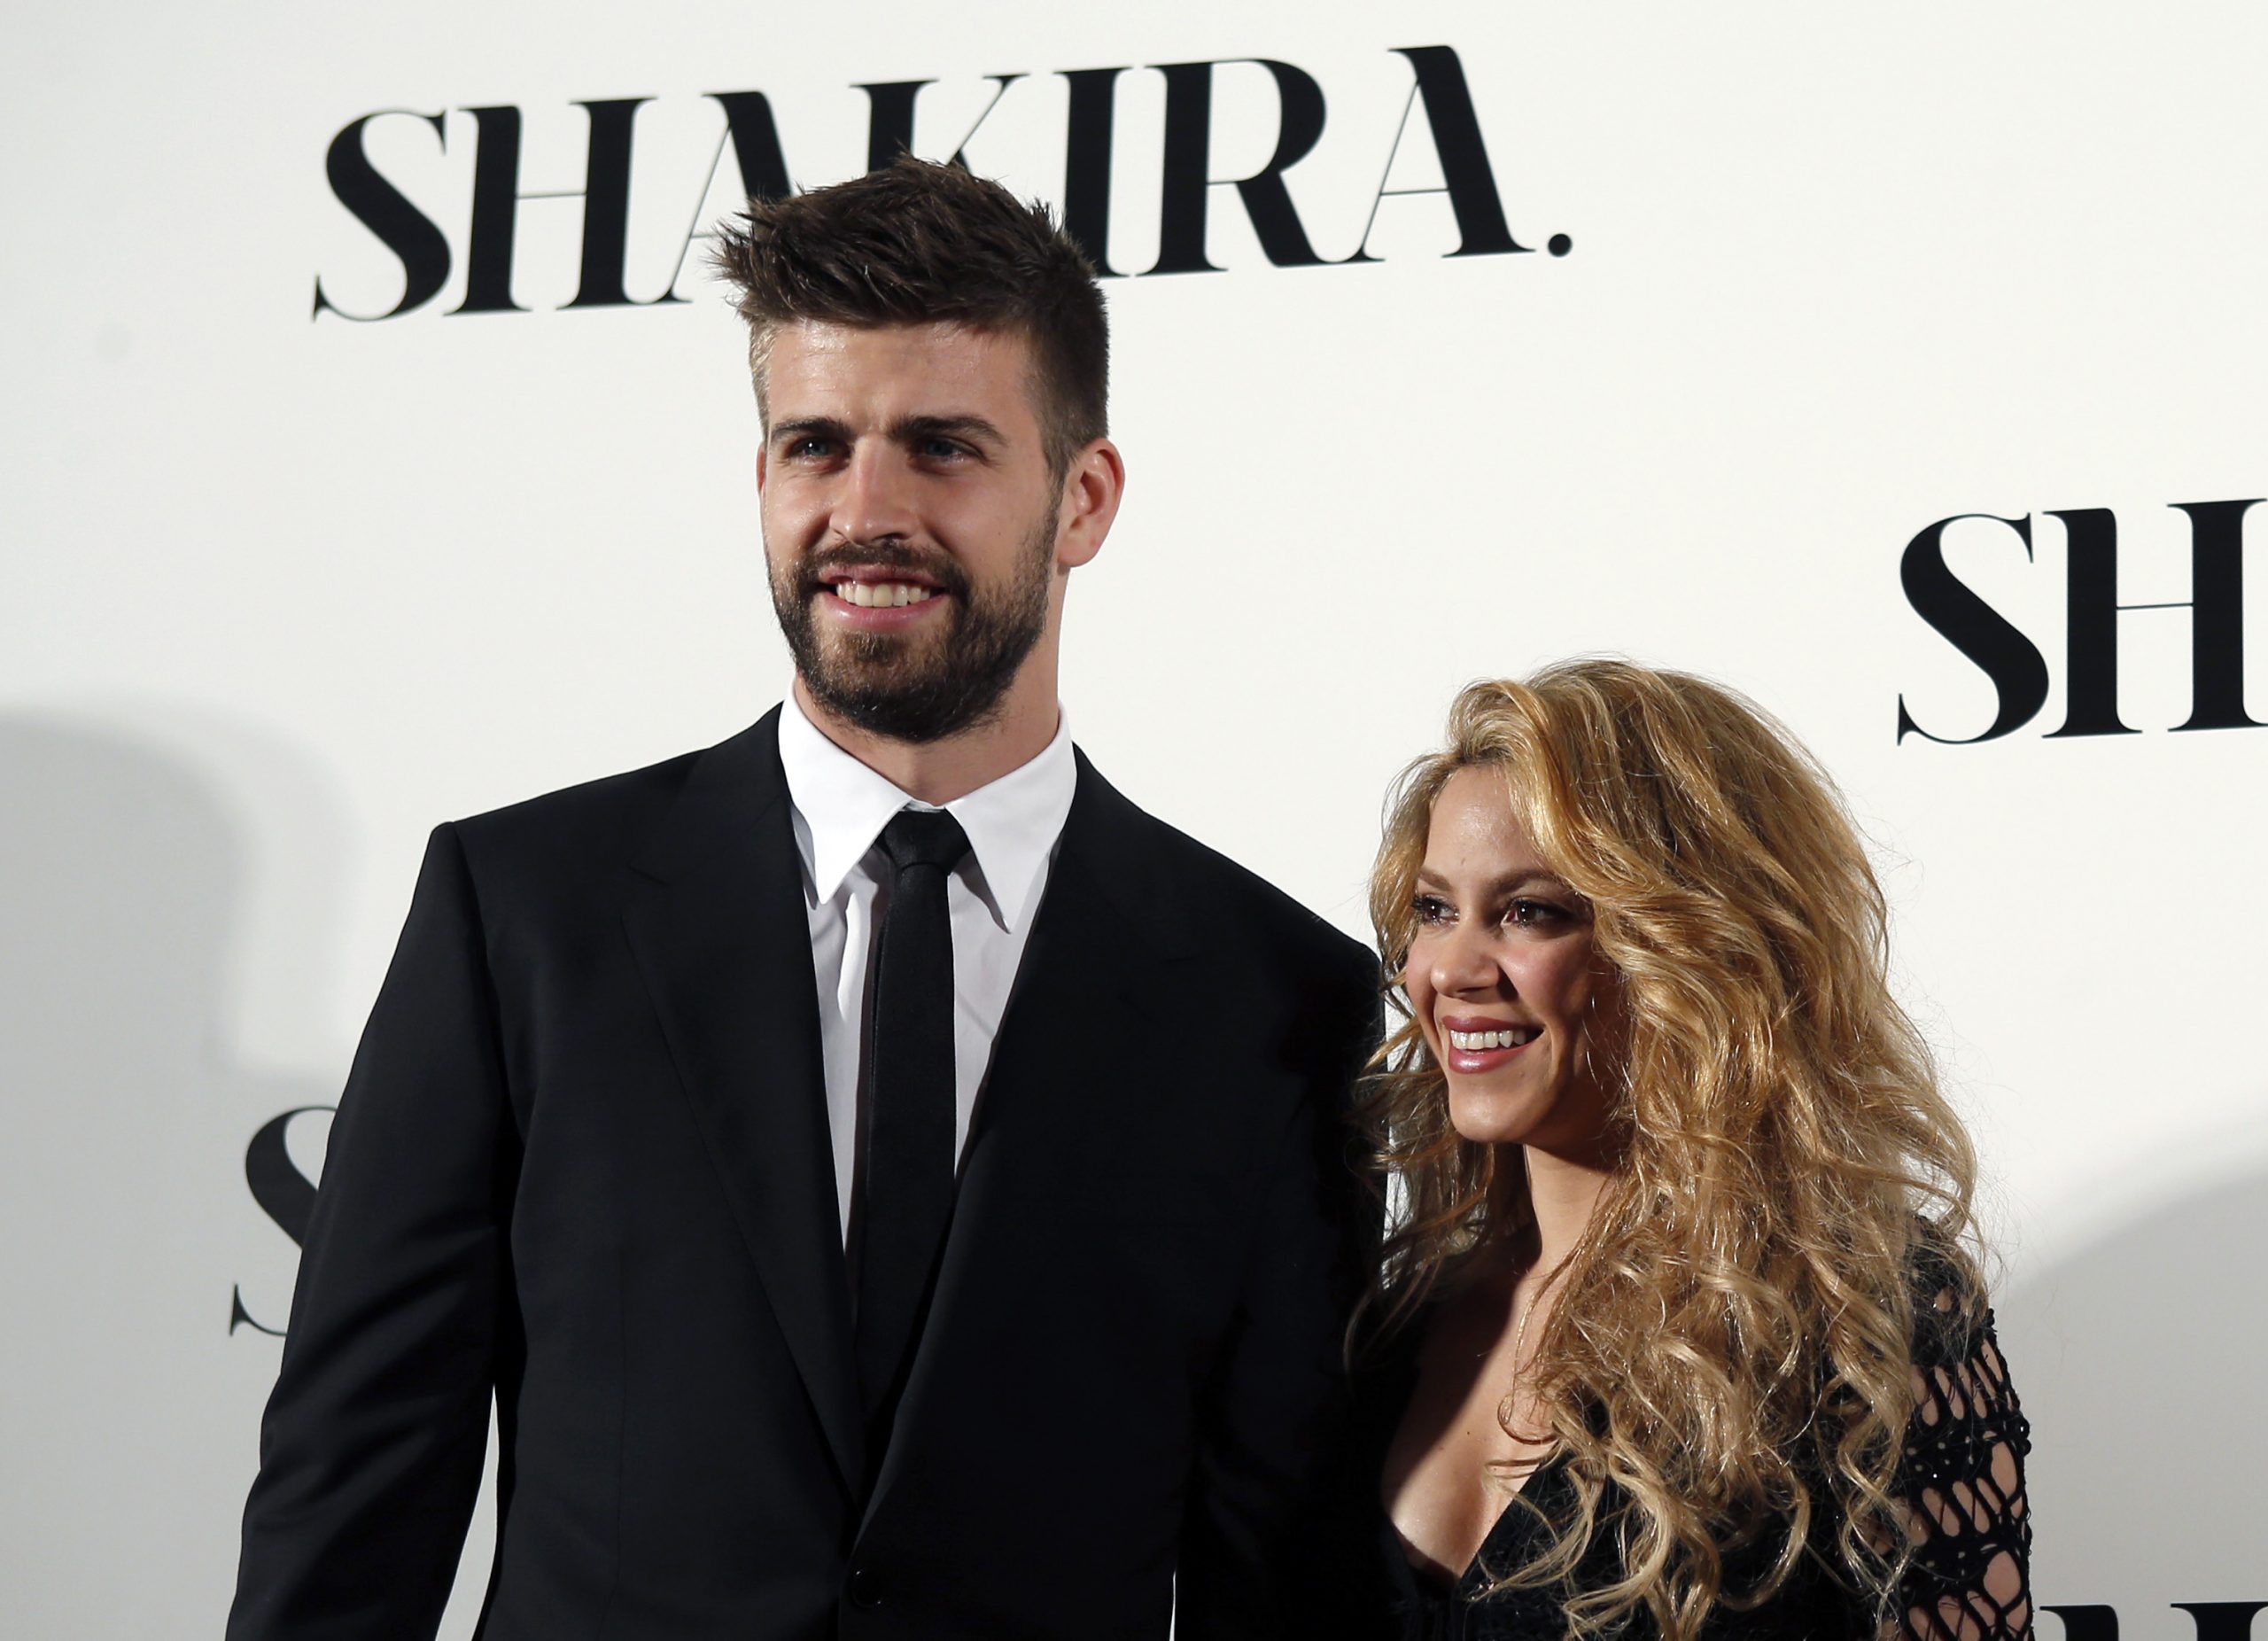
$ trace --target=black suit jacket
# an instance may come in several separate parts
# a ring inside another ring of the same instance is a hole
[[[626,1637],[1163,1637],[1177,1578],[1182,1640],[1316,1632],[1309,1512],[1343,1433],[1340,1323],[1364,1243],[1344,1160],[1342,1097],[1377,1022],[1376,964],[1366,952],[1256,879],[1133,807],[1080,759],[1076,796],[974,1122],[933,1304],[886,1452],[865,1451],[822,1083],[814,982],[774,715],[711,751],[439,828],[335,1121],[247,1511],[231,1639],[430,1637],[449,1590],[483,1464],[491,1392],[500,1421],[499,1541],[480,1632],[491,1641],[618,1641]]]

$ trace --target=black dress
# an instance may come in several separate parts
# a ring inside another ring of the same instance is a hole
[[[1808,1552],[1770,1602],[1750,1611],[1713,1610],[1705,1635],[1810,1641],[2012,1641],[2032,1635],[2028,1571],[2030,1525],[2022,1474],[2030,1433],[1995,1342],[1990,1312],[1972,1325],[1948,1321],[1924,1309],[1914,1359],[1929,1388],[1909,1426],[1898,1482],[1921,1534],[1886,1628],[1833,1574],[1836,1521],[1820,1519]],[[1485,1594],[1495,1580],[1537,1558],[1550,1543],[1549,1528],[1526,1507],[1508,1506],[1452,1590],[1412,1567],[1378,1496],[1385,1454],[1413,1388],[1423,1320],[1408,1327],[1360,1381],[1361,1474],[1366,1476],[1377,1576],[1365,1600],[1370,1634],[1397,1641],[1543,1641],[1567,1632],[1559,1590],[1538,1587]],[[1540,1466],[1523,1490],[1546,1518],[1557,1518],[1575,1499],[1565,1458]],[[1602,1535],[1574,1575],[1578,1587],[1598,1587],[1616,1575],[1614,1545]],[[1737,1589],[1769,1567],[1774,1545],[1726,1555],[1724,1587]],[[1987,1572],[2003,1557],[2016,1575],[2017,1595],[1999,1600],[1986,1593]],[[1657,1634],[1643,1606],[1619,1634],[1635,1638]],[[1603,1520],[1620,1500],[1611,1483],[1599,1511]]]

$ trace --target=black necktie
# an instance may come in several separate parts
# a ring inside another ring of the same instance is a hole
[[[868,1057],[869,1120],[861,1217],[856,1344],[862,1396],[870,1419],[886,1419],[895,1400],[927,1300],[951,1209],[956,1172],[955,1127],[954,976],[947,893],[947,875],[969,849],[959,824],[945,813],[906,811],[890,820],[879,842],[896,871],[878,936]]]

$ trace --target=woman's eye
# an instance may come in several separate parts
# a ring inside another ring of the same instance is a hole
[[[1436,926],[1449,922],[1450,910],[1446,902],[1437,897],[1427,895],[1419,895],[1412,901],[1413,910],[1420,926]]]
[[[1518,927],[1536,927],[1565,917],[1562,909],[1548,902],[1526,898],[1516,898],[1507,910],[1506,922]]]

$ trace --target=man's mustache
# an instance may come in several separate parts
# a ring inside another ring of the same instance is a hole
[[[907,572],[953,596],[965,598],[970,581],[965,570],[946,554],[925,551],[899,541],[885,541],[865,544],[844,543],[822,548],[807,556],[799,568],[800,592],[806,600],[831,585],[843,572],[856,568],[874,568]]]

